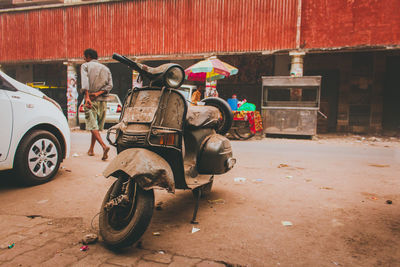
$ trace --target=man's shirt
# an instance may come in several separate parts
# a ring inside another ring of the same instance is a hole
[[[81,65],[81,83],[82,87],[80,92],[83,93],[87,90],[91,93],[101,91],[105,91],[106,93],[97,97],[96,101],[107,101],[107,95],[111,90],[113,86],[112,78],[110,70],[104,65],[98,62],[98,60],[92,60]]]

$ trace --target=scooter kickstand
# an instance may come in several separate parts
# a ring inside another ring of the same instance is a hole
[[[197,213],[199,205],[199,203],[201,195],[201,189],[199,188],[195,188],[197,189],[192,190],[193,195],[195,199],[195,206],[192,221],[191,219],[191,224],[198,224],[197,220],[196,222]]]

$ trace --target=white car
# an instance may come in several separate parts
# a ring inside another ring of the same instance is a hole
[[[114,94],[110,94],[108,95],[107,108],[106,113],[105,124],[115,124],[119,122],[120,115],[122,110],[122,105],[118,95]],[[85,120],[84,105],[84,101],[83,99],[81,103],[79,106],[78,113],[78,117],[80,129],[84,130],[85,128]]]
[[[53,178],[56,174],[62,161],[69,156],[70,150],[70,130],[66,119],[59,105],[52,99],[48,97],[37,89],[32,88],[13,79],[0,71],[0,111],[1,115],[0,120],[1,124],[0,133],[0,170],[14,169],[17,178],[25,185],[35,185],[47,182]]]
[[[186,100],[191,101],[192,94],[197,88],[198,87],[194,85],[190,85],[182,84],[180,88],[177,90],[180,90],[184,96]]]

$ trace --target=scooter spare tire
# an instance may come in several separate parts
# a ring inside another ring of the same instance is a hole
[[[225,135],[230,129],[232,125],[233,119],[233,114],[231,109],[228,103],[223,99],[216,97],[209,97],[211,98],[206,98],[201,101],[205,103],[205,105],[212,106],[218,108],[221,114],[220,120],[216,129],[217,134]]]
[[[132,181],[127,184],[131,187],[131,194],[129,197],[129,203],[125,206],[116,206],[109,210],[105,209],[106,204],[111,200],[110,196],[114,186],[118,183],[116,181],[109,189],[105,196],[100,210],[99,223],[100,234],[108,247],[115,249],[117,249],[130,246],[139,240],[147,228],[151,220],[154,208],[154,193],[153,189],[149,190],[144,190],[137,184]]]

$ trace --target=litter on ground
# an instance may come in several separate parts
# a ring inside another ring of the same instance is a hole
[[[80,249],[81,251],[85,251],[89,250],[89,248],[86,244],[85,246],[81,246]]]
[[[91,244],[97,242],[98,238],[98,236],[96,234],[92,233],[90,234],[88,234],[83,237],[82,242],[84,245]]]
[[[287,164],[279,164],[278,167],[279,168],[289,167],[289,165]]]
[[[225,200],[223,199],[218,199],[214,200],[209,200],[207,201],[211,204],[224,204],[225,202]]]
[[[320,187],[320,189],[327,190],[333,190],[333,188],[331,187],[327,187],[323,186],[325,187]]]
[[[241,183],[245,182],[246,180],[246,178],[240,177],[236,177],[238,178],[234,178],[234,182]]]
[[[369,164],[369,166],[375,167],[379,167],[383,168],[386,167],[390,167],[390,165],[386,164]]]
[[[292,226],[293,225],[292,222],[288,221],[281,221],[282,225],[285,226]]]
[[[197,232],[201,230],[200,229],[195,227],[193,227],[191,232],[192,234]]]

